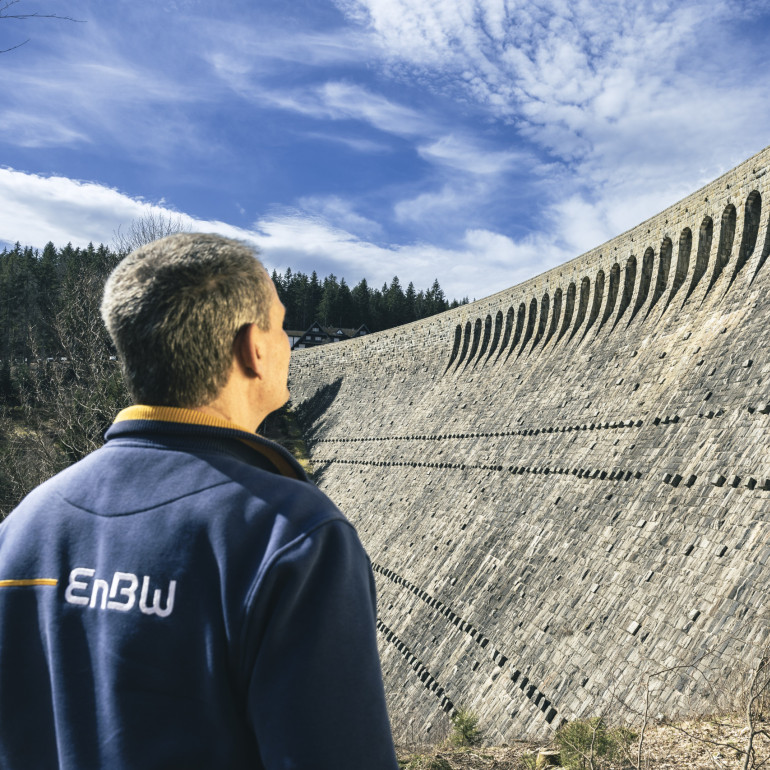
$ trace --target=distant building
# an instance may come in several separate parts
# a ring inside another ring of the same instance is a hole
[[[323,327],[316,321],[305,331],[287,330],[292,349],[302,349],[341,341],[367,335],[370,331],[364,323],[356,329],[337,327]]]

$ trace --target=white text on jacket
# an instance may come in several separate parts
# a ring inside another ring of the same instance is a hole
[[[71,571],[64,598],[68,603],[87,606],[103,610],[130,611],[136,603],[136,593],[139,586],[139,579],[135,574],[117,571],[113,574],[111,582],[101,579],[92,579],[95,573],[94,569],[79,567]],[[143,614],[164,617],[169,616],[173,610],[176,585],[176,580],[169,581],[165,607],[161,607],[162,593],[159,588],[154,589],[151,602],[147,602],[150,592],[150,576],[143,576],[138,608]]]

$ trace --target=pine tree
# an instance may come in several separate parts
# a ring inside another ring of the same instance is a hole
[[[357,327],[364,324],[371,330],[373,330],[370,305],[371,297],[371,292],[364,277],[351,291],[351,297],[353,305],[353,311],[355,319],[354,324]]]
[[[335,275],[331,274],[324,279],[321,301],[319,305],[318,314],[320,321],[323,326],[331,326],[339,323],[339,284]]]
[[[323,288],[320,282],[315,269],[311,274],[307,289],[307,324],[302,328],[307,328],[313,321],[319,319],[320,315],[320,306],[323,292]]]
[[[385,291],[385,304],[387,316],[387,322],[390,327],[401,325],[406,322],[406,299],[398,278],[398,276],[394,276],[389,287]]]
[[[409,282],[405,295],[405,322],[411,322],[417,320],[419,317],[417,313],[417,297],[415,288],[413,282]]]

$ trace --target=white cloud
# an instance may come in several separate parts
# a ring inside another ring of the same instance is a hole
[[[207,130],[193,105],[211,105],[235,88],[255,116],[265,105],[316,119],[320,123],[295,119],[287,134],[342,143],[359,153],[392,153],[398,177],[378,168],[377,190],[351,203],[335,179],[334,193],[299,197],[293,192],[252,230],[190,219],[192,227],[222,232],[258,242],[273,265],[339,273],[352,282],[365,275],[375,285],[395,274],[426,287],[437,275],[449,296],[480,296],[501,289],[597,245],[665,207],[764,145],[770,112],[759,42],[726,48],[718,33],[747,11],[748,4],[709,0],[543,0],[537,4],[502,0],[334,0],[358,27],[323,32],[229,24],[183,18],[179,28],[192,36],[157,58],[129,49],[126,37],[88,22],[80,48],[61,44],[55,56],[19,67],[9,57],[0,108],[3,142],[27,148],[74,147],[131,155],[128,162],[168,166],[199,183],[189,161],[189,147],[215,156],[217,136],[204,143],[197,132]],[[148,211],[164,208],[96,184],[0,169],[0,238],[34,244],[112,240],[115,229]],[[386,245],[388,218],[412,232],[412,243]],[[510,183],[514,175],[532,205],[505,210],[507,199],[525,196]],[[360,201],[381,201],[382,223]],[[494,230],[503,216],[510,238]],[[409,86],[400,92],[391,87],[400,78]],[[237,196],[248,209],[248,193],[238,189]],[[315,177],[306,189],[324,190]],[[433,236],[441,246],[419,242]]]
[[[420,146],[417,151],[424,158],[473,175],[495,175],[503,173],[516,166],[521,166],[528,161],[524,153],[517,151],[486,151],[478,147],[475,142],[467,138],[450,134],[441,137],[430,144]]]
[[[582,188],[592,190],[593,203],[601,206],[601,189],[611,180],[637,180],[640,172],[660,188],[669,188],[667,175],[676,175],[691,189],[706,168],[707,178],[716,175],[724,158],[737,161],[765,145],[770,106],[764,96],[765,82],[757,73],[765,71],[767,58],[758,42],[727,48],[720,36],[730,24],[752,18],[750,14],[768,10],[768,3],[732,4],[722,0],[548,0],[536,4],[476,0],[336,0],[342,12],[372,35],[374,51],[384,51],[392,73],[412,82],[417,75],[421,83],[444,93],[453,92],[458,100],[473,98],[492,120],[512,121],[518,134],[547,155],[570,164],[573,177],[562,191],[569,198]],[[453,153],[433,152],[433,161],[451,160]],[[465,166],[461,149],[455,156],[457,166]]]
[[[373,154],[386,153],[391,151],[391,147],[384,143],[358,137],[345,136],[338,133],[307,132],[302,135],[309,139],[313,139],[333,143],[342,144],[357,152],[364,154]]]
[[[7,110],[0,114],[0,132],[7,138],[12,138],[12,142],[17,146],[27,148],[61,147],[89,141],[88,136],[79,130],[42,117],[36,114],[13,110]]]
[[[452,219],[456,220],[459,213],[466,212],[488,193],[486,186],[478,183],[474,184],[460,184],[456,185],[447,183],[440,190],[422,193],[412,198],[401,200],[394,205],[394,213],[397,221],[402,223],[409,222],[441,222]]]
[[[379,224],[357,213],[349,201],[333,197],[309,197],[302,200],[305,211],[282,212],[260,218],[250,230],[215,221],[200,220],[153,203],[129,197],[119,191],[90,182],[28,174],[10,169],[0,169],[0,198],[7,203],[0,210],[0,242],[16,242],[41,248],[50,240],[60,247],[68,242],[81,247],[90,242],[112,244],[118,228],[150,213],[181,219],[192,231],[213,232],[250,242],[258,248],[268,269],[315,271],[322,277],[332,272],[346,279],[351,286],[365,277],[371,286],[380,286],[398,275],[403,285],[413,282],[417,288],[428,288],[437,277],[448,298],[480,298],[502,290],[558,265],[597,245],[638,221],[634,207],[639,203],[631,199],[617,202],[614,221],[580,196],[573,196],[545,209],[545,227],[518,240],[486,228],[463,229],[453,246],[440,247],[426,242],[392,243],[373,242],[370,238],[382,236]]]
[[[725,28],[759,10],[768,11],[767,1],[753,7],[716,0],[545,0],[537,4],[516,4],[493,0],[343,0],[337,4],[364,26],[408,80],[421,73],[422,81],[444,90],[447,85],[476,101],[493,121],[512,121],[519,136],[530,140],[533,152],[562,163],[562,168],[541,173],[539,217],[529,236],[517,243],[516,258],[537,265],[537,254],[528,250],[534,243],[541,254],[560,254],[565,260],[596,246],[653,215],[766,145],[770,106],[764,94],[767,57],[757,43],[747,41],[728,49],[722,37]],[[450,181],[441,189],[397,205],[397,215],[415,220],[438,212],[462,211],[461,186]],[[457,168],[468,167],[461,149],[444,140],[443,152],[433,152],[433,161],[451,160]],[[545,255],[535,272],[555,264]]]
[[[464,247],[457,250],[439,248],[428,244],[378,245],[330,222],[336,220],[361,229],[377,230],[377,224],[355,213],[348,203],[340,199],[305,199],[306,205],[319,213],[287,213],[261,219],[250,229],[238,228],[222,222],[197,219],[149,202],[129,197],[117,190],[94,183],[53,176],[45,177],[0,167],[0,198],[7,203],[0,210],[0,242],[12,243],[17,241],[41,249],[49,240],[60,246],[70,242],[76,246],[85,246],[90,242],[111,244],[118,228],[149,213],[181,219],[192,231],[213,232],[253,243],[257,246],[268,269],[290,267],[308,272],[316,270],[322,277],[332,271],[352,285],[365,276],[373,287],[389,282],[396,273],[405,285],[412,280],[418,288],[428,288],[437,276],[448,297],[481,296],[508,285],[516,274],[514,265],[502,264],[482,274],[467,267],[486,256]],[[488,237],[489,251],[499,252],[498,243]]]
[[[263,26],[259,35],[255,35],[253,28],[239,24],[220,22],[211,23],[210,18],[207,22],[207,33],[203,43],[206,49],[204,55],[212,64],[217,72],[226,79],[232,74],[240,75],[265,71],[265,60],[283,63],[317,66],[336,65],[359,62],[372,52],[372,39],[367,35],[352,29],[338,29],[331,32],[308,31],[295,29],[287,30],[279,27]]]
[[[528,235],[520,241],[515,241],[510,237],[487,230],[475,229],[466,231],[464,242],[471,260],[483,259],[484,271],[488,270],[495,276],[505,276],[510,281],[506,284],[497,282],[494,291],[499,291],[526,280],[537,274],[560,264],[577,255],[574,251],[566,249],[563,244],[559,244],[561,232],[549,236],[539,233]]]
[[[332,81],[321,85],[303,89],[272,89],[257,87],[253,92],[255,97],[270,105],[321,119],[362,121],[382,131],[398,136],[417,136],[435,133],[436,129],[434,122],[418,111],[394,102],[361,86],[351,83]]]
[[[533,167],[535,160],[528,153],[518,150],[504,150],[490,149],[471,135],[458,132],[446,133],[440,121],[409,107],[397,103],[360,86],[343,82],[328,82],[319,86],[298,90],[261,90],[259,98],[281,108],[323,119],[360,121],[388,134],[414,141],[416,153],[439,170],[438,178],[430,181],[434,189],[397,201],[392,208],[397,222],[424,223],[429,216],[437,229],[445,223],[456,231],[458,212],[480,209],[494,191],[496,182],[512,170],[522,171]],[[368,144],[354,149],[370,150]],[[383,145],[375,145],[374,150],[381,151]],[[354,230],[359,231],[358,225],[352,225]],[[339,137],[338,141],[351,141]]]
[[[215,90],[210,82],[202,83],[196,78],[182,78],[135,55],[125,55],[119,50],[125,42],[117,30],[101,26],[98,21],[76,26],[82,33],[76,40],[66,37],[54,38],[46,55],[27,59],[12,56],[5,59],[0,108],[0,124],[3,144],[24,147],[54,147],[89,143],[95,146],[120,147],[123,153],[164,158],[181,146],[205,149],[206,145],[184,114],[191,104],[212,100]]]
[[[304,211],[321,217],[333,226],[355,233],[360,236],[373,237],[382,233],[382,225],[356,212],[352,203],[338,196],[308,196],[299,199],[299,204]]]
[[[148,202],[132,198],[116,190],[91,182],[84,182],[56,176],[45,177],[0,167],[0,199],[5,203],[0,209],[0,241],[11,243],[18,241],[25,245],[41,248],[50,240],[60,247],[71,241],[76,246],[86,246],[89,242],[111,244],[118,229],[149,213],[178,217],[193,230],[218,233],[231,237],[254,241],[254,233],[221,222],[199,220]]]
[[[460,299],[465,296],[478,299],[509,287],[540,271],[544,256],[543,249],[548,251],[546,258],[555,260],[553,264],[563,261],[563,253],[543,242],[526,241],[518,245],[505,236],[487,231],[469,229],[455,248],[442,248],[426,243],[379,245],[357,238],[344,229],[332,227],[322,219],[296,214],[262,219],[257,224],[259,246],[266,262],[282,271],[289,267],[307,272],[317,270],[320,276],[330,273],[345,277],[351,286],[365,277],[370,286],[379,287],[398,275],[403,287],[412,281],[417,288],[427,289],[437,277],[448,299]]]

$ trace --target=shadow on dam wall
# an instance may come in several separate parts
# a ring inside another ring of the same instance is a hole
[[[324,419],[327,412],[333,404],[342,385],[342,376],[331,382],[320,386],[311,396],[300,403],[296,410],[296,418],[306,442],[312,443],[315,437],[325,431],[326,424]]]
[[[770,440],[770,264],[769,148],[656,216],[586,254],[504,292],[420,322],[352,341],[292,353],[291,390],[313,463],[324,470],[318,483],[354,522],[373,562],[378,591],[378,629],[389,706],[397,726],[409,722],[412,734],[429,733],[461,707],[475,710],[490,742],[546,735],[565,719],[644,707],[642,684],[649,670],[674,667],[653,694],[655,714],[713,712],[713,690],[730,691],[731,673],[770,642]]]

